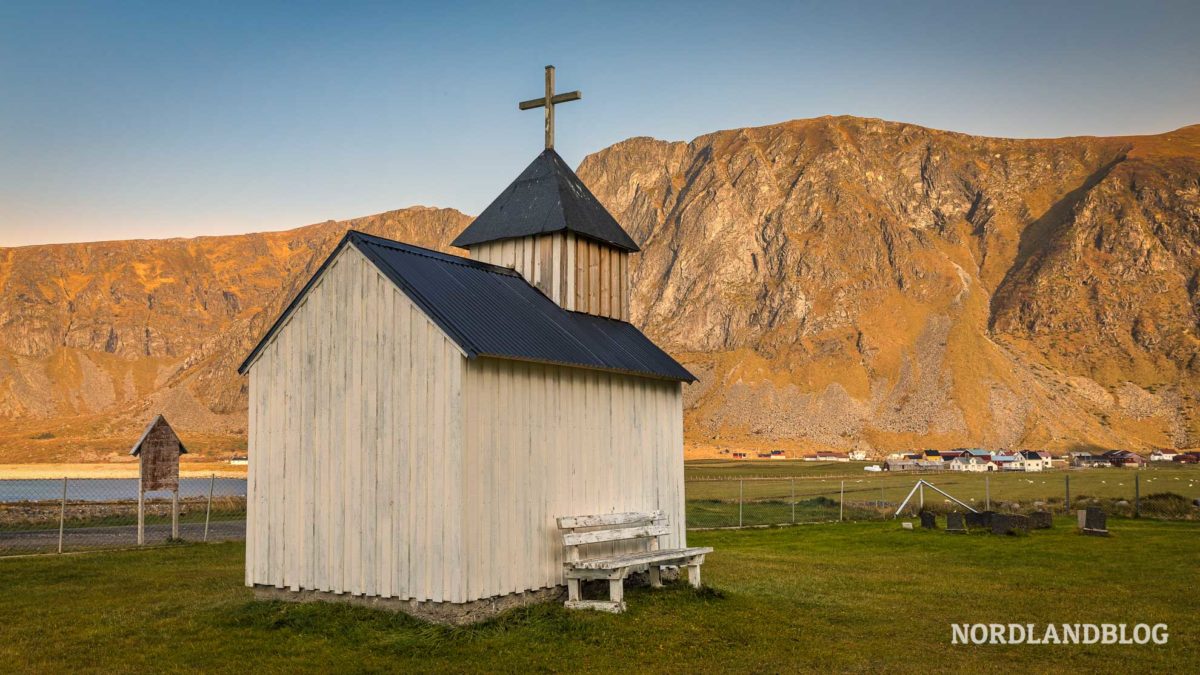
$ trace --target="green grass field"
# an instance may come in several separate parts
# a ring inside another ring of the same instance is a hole
[[[838,505],[844,488],[848,519],[871,517],[867,509],[887,511],[902,502],[918,479],[924,479],[966,503],[981,510],[988,504],[997,510],[1007,503],[1018,503],[1029,509],[1037,501],[1045,502],[1052,511],[1063,512],[1069,478],[1073,508],[1081,498],[1134,501],[1136,478],[1142,498],[1159,493],[1175,493],[1188,500],[1200,498],[1200,465],[1153,465],[1142,470],[1116,469],[1059,470],[1028,473],[1007,472],[984,474],[955,472],[915,474],[862,471],[868,463],[828,463],[793,461],[689,461],[685,466],[689,526],[718,527],[738,525],[737,501],[743,500],[743,524],[771,524],[792,522],[790,502],[798,501],[796,523],[838,519]],[[949,507],[952,502],[928,490],[925,497],[929,505]]]
[[[631,589],[625,615],[571,612],[551,604],[513,611],[479,627],[455,629],[421,623],[405,616],[336,605],[255,602],[241,583],[243,547],[239,544],[185,545],[150,550],[0,560],[0,661],[7,671],[157,672],[508,671],[790,672],[794,671],[1021,672],[1196,672],[1200,664],[1200,597],[1196,593],[1200,523],[1114,519],[1111,538],[1083,537],[1061,520],[1056,529],[1017,538],[901,531],[895,523],[846,523],[771,529],[691,533],[689,543],[715,546],[703,573],[714,590],[698,593],[678,584],[661,591]],[[1164,646],[952,646],[951,622],[1053,623],[1167,623],[1171,640]]]

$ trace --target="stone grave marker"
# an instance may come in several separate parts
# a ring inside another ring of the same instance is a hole
[[[969,513],[965,514],[967,528],[981,528],[986,529],[991,527],[992,517],[997,514],[992,511],[983,511],[985,512]]]
[[[1047,511],[1035,511],[1029,515],[1032,530],[1033,529],[1051,529],[1053,525],[1053,518],[1051,513]]]
[[[1083,529],[1084,534],[1099,536],[1108,536],[1109,532],[1106,525],[1106,513],[1099,507],[1088,507],[1085,512],[1085,525]]]
[[[1007,514],[993,513],[991,520],[991,533],[1001,535],[1014,535],[1027,534],[1030,527],[1030,519],[1025,516],[1017,514]]]
[[[963,514],[958,512],[953,512],[948,514],[947,515],[947,519],[946,532],[951,533],[966,533],[965,519]]]
[[[927,511],[922,511],[919,515],[921,523],[921,527],[924,529],[937,529],[936,517],[934,513]]]

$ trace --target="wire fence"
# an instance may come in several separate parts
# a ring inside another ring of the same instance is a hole
[[[1062,470],[1029,473],[1013,472],[978,474],[961,472],[852,474],[831,474],[788,477],[716,476],[687,478],[685,485],[688,529],[729,528],[890,518],[912,493],[903,515],[914,515],[922,508],[942,513],[965,508],[935,491],[912,491],[919,478],[928,481],[971,509],[1021,513],[1045,510],[1059,515],[1098,504],[1112,516],[1169,519],[1200,519],[1200,467],[1167,467],[1163,468]],[[67,478],[63,479],[0,479],[0,556],[137,547],[138,479]],[[246,479],[214,477],[181,479],[177,519],[173,517],[172,492],[148,492],[144,502],[144,545],[164,544],[176,535],[184,542],[245,540]]]
[[[60,479],[0,479],[0,556],[65,552],[138,546],[138,479],[64,478]],[[177,509],[172,491],[147,492],[143,502],[143,545],[163,544],[176,539],[184,541],[223,541],[244,539],[246,512],[246,479],[211,477],[180,479]]]
[[[1060,515],[1097,505],[1113,516],[1190,520],[1200,518],[1200,472],[1190,467],[1179,470],[1128,469],[989,473],[946,472],[800,477],[689,478],[685,484],[688,529],[752,527],[785,524],[881,519],[892,518],[902,504],[904,516],[914,516],[921,509],[942,513],[967,510],[1024,513],[1044,511]],[[948,493],[949,498],[931,489],[914,489],[921,479]]]

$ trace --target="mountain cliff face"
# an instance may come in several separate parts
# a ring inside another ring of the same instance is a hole
[[[634,321],[704,376],[688,393],[688,434],[694,443],[891,448],[931,446],[1135,447],[1196,445],[1200,434],[1196,413],[1200,360],[1200,125],[1152,137],[1019,140],[980,138],[876,120],[825,118],[706,135],[686,144],[634,138],[585,159],[579,173],[644,247],[634,269]]]
[[[1200,444],[1200,126],[1151,137],[1032,140],[989,139],[859,118],[823,118],[712,134],[684,144],[634,138],[587,157],[578,173],[644,249],[632,258],[634,321],[702,378],[686,390],[686,433],[693,448],[732,446],[893,449],[924,446],[1179,447]],[[246,391],[234,368],[348,227],[442,249],[471,219],[453,210],[411,209],[273,234],[0,249],[0,447],[0,461],[98,458],[125,446],[153,413],[163,411],[194,448],[222,453],[244,445]]]
[[[349,227],[434,248],[443,246],[471,220],[455,210],[417,207],[344,222],[327,222],[284,232],[150,241],[122,241],[0,249],[0,421],[0,461],[98,460],[129,449],[141,428],[156,412],[163,412],[195,452],[226,453],[245,448],[246,386],[236,367]]]

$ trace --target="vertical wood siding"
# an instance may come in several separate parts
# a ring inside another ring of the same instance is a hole
[[[662,546],[685,546],[681,384],[573,368],[483,358],[469,362],[432,322],[353,248],[347,248],[329,268],[250,368],[250,443],[246,583],[407,599],[462,602],[562,584],[561,541],[554,519],[563,515],[661,509],[669,514],[673,530]],[[550,253],[508,242],[487,252],[552,273],[551,290],[568,299],[580,278],[554,272],[575,269],[577,241],[569,234],[552,241]]]
[[[353,248],[347,248],[329,268],[250,369],[250,463],[249,467],[246,582],[285,588],[439,601],[465,601],[462,539],[463,373],[466,359],[435,325]]]
[[[661,509],[669,515],[673,532],[660,543],[665,547],[686,546],[683,482],[682,402],[680,383],[578,369],[493,359],[469,361],[465,374],[466,448],[463,460],[464,480],[469,498],[463,508],[464,547],[470,571],[469,600],[563,584],[560,535],[555,520],[558,516]]]
[[[471,257],[481,261],[513,268],[560,306],[572,310],[629,321],[628,252],[567,232],[508,239],[471,246]]]

